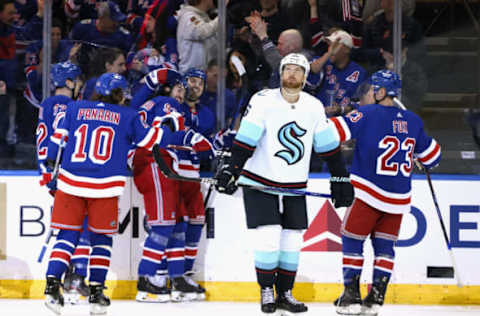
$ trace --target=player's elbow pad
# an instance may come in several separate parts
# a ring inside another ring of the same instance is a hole
[[[320,156],[327,164],[329,170],[332,176],[339,177],[348,177],[348,171],[346,170],[345,163],[342,152],[339,146],[333,150],[325,153],[320,154]]]

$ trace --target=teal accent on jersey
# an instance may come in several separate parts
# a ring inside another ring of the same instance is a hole
[[[257,125],[252,123],[245,120],[243,120],[236,136],[236,139],[250,146],[255,147],[257,147],[256,146],[264,131],[264,128],[260,127]]]
[[[255,267],[259,268],[263,270],[273,270],[277,268],[278,266],[279,261],[280,251],[266,252],[268,251],[259,251],[255,250],[254,253],[255,263]]]
[[[340,145],[340,141],[336,135],[334,128],[328,127],[322,131],[315,134],[314,137],[314,148],[315,152],[320,153],[322,153],[330,151],[336,148]]]
[[[279,260],[279,267],[284,270],[291,271],[297,271],[298,266],[299,262],[299,258],[300,252],[298,251],[280,251]]]

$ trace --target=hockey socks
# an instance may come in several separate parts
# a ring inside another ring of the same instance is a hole
[[[185,271],[185,232],[187,225],[184,221],[176,224],[174,230],[169,239],[166,251],[167,261],[168,275],[173,278],[183,275]]]
[[[256,274],[257,276],[257,280],[261,288],[271,287],[275,284],[277,271],[278,267],[278,263],[280,252],[278,251],[274,251],[270,252],[258,250],[254,252]]]
[[[363,255],[363,246],[364,240],[358,239],[353,238],[342,235],[343,269],[343,273],[344,285],[346,286],[356,280],[361,274],[364,260]]]
[[[66,272],[70,263],[70,260],[75,248],[79,238],[80,232],[78,231],[64,230],[60,230],[57,237],[56,241],[51,252],[47,270],[46,275],[47,277],[52,276],[60,280],[64,272]]]
[[[201,237],[201,233],[202,231],[203,225],[194,224],[188,223],[186,229],[185,252],[185,272],[190,272],[193,270],[193,266],[196,258],[198,248],[198,244]]]
[[[89,283],[91,286],[97,284],[103,285],[104,284],[109,267],[110,263],[113,240],[111,236],[108,235],[95,233],[91,232],[91,239],[92,251],[90,256],[89,267],[90,274],[89,279]]]
[[[74,269],[74,273],[81,276],[85,278],[87,275],[89,257],[91,249],[90,238],[90,233],[88,230],[88,217],[85,217],[83,227],[83,231],[81,232],[79,240],[72,257],[70,262]]]
[[[277,293],[281,294],[292,289],[294,285],[296,274],[298,268],[300,251],[301,245],[303,241],[302,230],[292,229],[282,229],[280,239],[279,266],[276,283]]]
[[[138,276],[154,276],[159,268],[167,246],[170,237],[174,229],[174,226],[152,226],[151,230],[147,238],[144,243],[143,250],[142,258],[139,265],[138,270]]]
[[[389,239],[379,238],[372,238],[372,243],[374,250],[375,257],[373,273],[373,284],[383,279],[390,279],[393,270],[395,253],[394,248],[394,241]]]

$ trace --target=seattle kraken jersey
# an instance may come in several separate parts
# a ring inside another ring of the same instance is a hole
[[[132,109],[127,107],[93,101],[79,101],[68,104],[66,115],[52,137],[52,141],[58,144],[63,136],[66,140],[66,146],[63,150],[61,166],[58,178],[58,188],[67,193],[78,196],[97,198],[118,196],[122,194],[128,172],[127,165],[127,154],[133,143],[140,147],[151,149],[155,143],[158,143],[163,134],[161,129],[155,128],[150,128],[140,120],[138,113]],[[54,149],[49,154],[49,158],[53,155]]]
[[[343,117],[334,117],[330,119],[335,125],[341,141],[356,139],[356,144],[351,172],[351,182],[355,189],[355,196],[371,206],[388,213],[404,213],[410,211],[411,189],[411,174],[413,167],[413,158],[416,157],[426,168],[430,168],[438,164],[441,156],[440,147],[435,140],[425,134],[423,123],[419,117],[412,112],[399,109],[395,107],[373,104],[363,106]]]
[[[246,184],[273,186],[288,188],[305,188],[307,184],[312,146],[316,152],[321,153],[331,151],[339,146],[339,139],[334,127],[326,118],[322,103],[312,96],[304,92],[300,93],[299,100],[293,104],[288,103],[281,94],[279,89],[271,89],[258,92],[252,97],[235,139],[235,144],[250,150],[254,150],[252,156],[247,160],[238,182]]]
[[[46,99],[40,104],[39,113],[39,121],[37,127],[36,134],[37,138],[36,142],[37,146],[37,159],[40,173],[44,173],[47,171],[44,164],[47,159],[48,153],[48,145],[55,129],[57,128],[59,121],[64,117],[67,106],[73,99],[63,95],[56,95]]]

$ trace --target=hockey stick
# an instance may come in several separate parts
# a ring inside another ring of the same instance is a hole
[[[196,182],[206,184],[217,185],[217,180],[213,178],[201,178],[203,177],[195,178],[185,177],[173,172],[163,159],[160,151],[158,145],[155,145],[152,150],[154,158],[157,164],[164,175],[169,178],[174,179],[181,181],[185,181]],[[281,188],[268,186],[259,186],[243,184],[236,184],[240,187],[256,190],[265,191],[272,191],[282,193],[311,196],[327,198],[331,198],[330,194],[319,193],[296,189]]]
[[[188,146],[176,145],[167,145],[167,149],[171,149],[185,151],[195,151],[192,147]],[[223,150],[214,150],[215,156],[222,157],[230,157],[231,155],[231,153]]]
[[[462,288],[463,284],[460,277],[458,268],[451,246],[447,232],[440,209],[436,196],[433,186],[433,183],[431,179],[430,173],[427,168],[422,165],[421,162],[416,159],[415,160],[417,167],[425,173],[430,190],[434,204],[440,223],[443,234],[452,263],[454,271],[457,281],[457,286]],[[401,101],[395,97],[393,99],[394,103],[398,105],[402,110],[407,110]]]
[[[59,145],[56,158],[54,167],[52,173],[52,180],[50,181],[54,181],[57,179],[59,171],[59,167],[62,154],[64,146],[64,135],[62,135]],[[40,263],[43,261],[43,258],[48,247],[50,240],[53,235],[53,233],[54,229],[50,228],[45,241],[41,249],[37,262]]]

